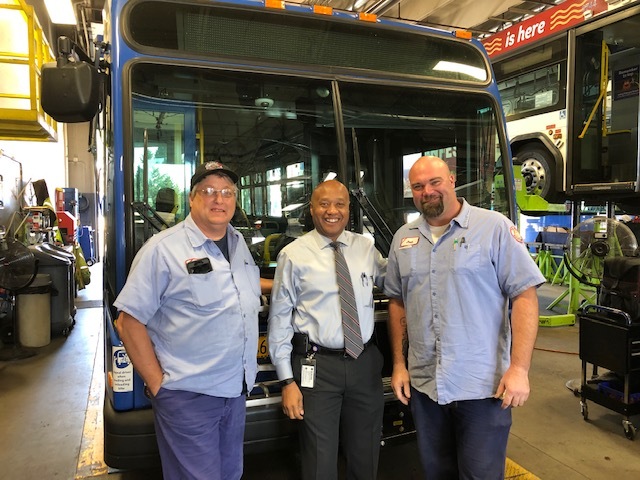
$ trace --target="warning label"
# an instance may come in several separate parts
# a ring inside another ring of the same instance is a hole
[[[114,346],[112,349],[113,372],[112,370],[113,380],[113,392],[133,392],[133,367],[125,350],[124,347]]]

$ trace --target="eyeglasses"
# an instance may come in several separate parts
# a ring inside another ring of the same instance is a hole
[[[214,197],[218,194],[220,194],[222,198],[231,198],[235,196],[236,191],[232,188],[224,188],[220,190],[216,189],[213,187],[206,187],[196,190],[206,197]]]

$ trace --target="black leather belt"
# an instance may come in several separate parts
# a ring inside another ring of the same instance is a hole
[[[346,352],[344,348],[337,349],[325,347],[309,341],[307,334],[295,333],[292,342],[294,354],[305,355],[312,353],[319,354],[349,356]],[[364,345],[364,349],[365,349],[374,343],[373,336]]]

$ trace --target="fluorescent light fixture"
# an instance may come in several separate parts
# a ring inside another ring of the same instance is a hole
[[[77,23],[73,6],[71,0],[45,0],[45,5],[50,19],[54,24],[75,25]]]
[[[433,69],[440,71],[446,71],[465,74],[471,76],[480,80],[487,80],[487,74],[485,70],[480,68],[468,65],[455,62],[439,61]]]

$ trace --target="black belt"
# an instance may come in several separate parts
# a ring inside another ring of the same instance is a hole
[[[337,349],[325,347],[309,341],[307,334],[295,333],[292,339],[293,351],[294,354],[305,355],[313,353],[318,354],[334,355],[349,356],[346,352],[344,348]],[[364,345],[364,349],[365,349],[374,343],[373,336]]]

